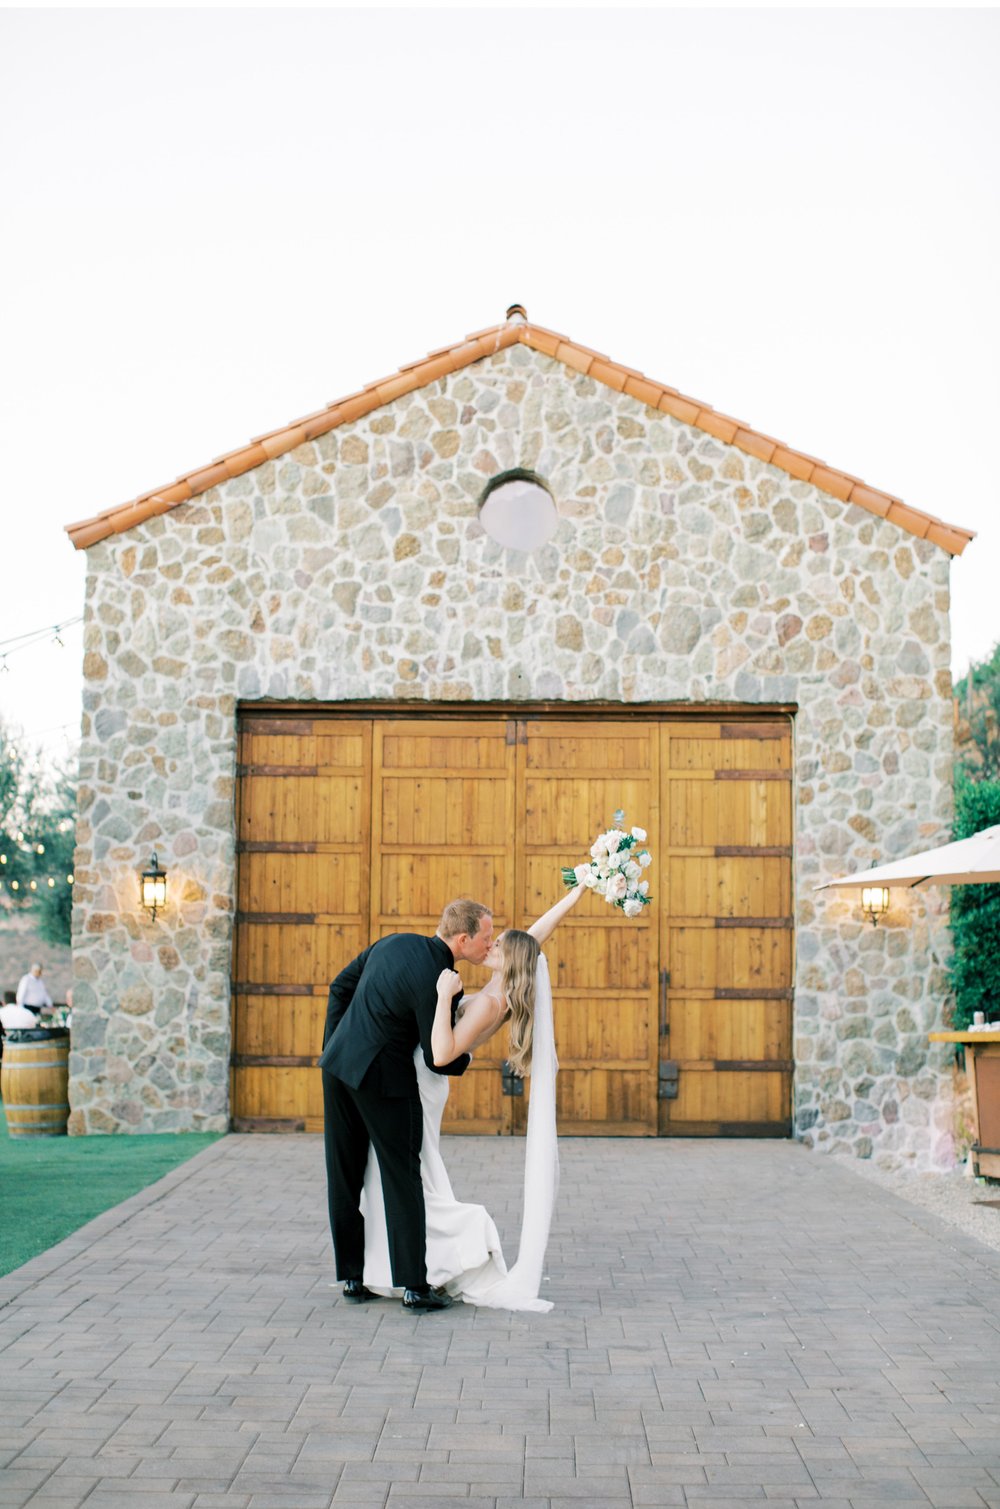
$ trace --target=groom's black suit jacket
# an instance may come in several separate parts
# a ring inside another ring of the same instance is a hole
[[[366,1079],[366,1087],[386,1097],[417,1096],[418,1090],[413,1055],[419,1043],[429,1067],[442,1074],[461,1075],[472,1061],[467,1053],[446,1066],[435,1066],[430,1040],[436,1008],[436,982],[442,970],[455,968],[452,952],[440,938],[411,934],[398,934],[376,941],[345,967],[330,986],[320,1067],[357,1090]]]

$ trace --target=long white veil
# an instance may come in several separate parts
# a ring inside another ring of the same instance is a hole
[[[543,953],[537,960],[530,1093],[525,1158],[524,1200],[518,1257],[504,1278],[474,1302],[490,1307],[543,1311],[552,1309],[551,1302],[538,1298],[559,1179],[558,1143],[556,1133],[556,1077],[558,1066],[555,1048],[552,997],[548,967]]]

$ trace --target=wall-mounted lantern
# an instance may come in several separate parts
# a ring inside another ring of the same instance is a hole
[[[861,902],[863,915],[872,922],[872,926],[877,925],[879,917],[884,916],[889,907],[889,887],[880,885],[862,887]]]
[[[551,539],[559,524],[559,516],[552,493],[544,479],[526,468],[516,468],[491,477],[479,499],[480,521],[487,534],[501,545],[524,552],[536,549]]]
[[[149,911],[151,920],[155,920],[157,912],[165,906],[167,873],[160,869],[155,849],[152,854],[150,866],[141,873],[141,900],[143,907]]]

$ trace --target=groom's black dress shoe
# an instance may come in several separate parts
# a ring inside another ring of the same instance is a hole
[[[446,1291],[428,1288],[423,1290],[406,1289],[403,1296],[402,1305],[405,1310],[421,1313],[431,1311],[445,1310],[453,1305],[453,1299]]]
[[[361,1278],[354,1278],[344,1281],[343,1298],[351,1303],[362,1303],[377,1297],[365,1287]]]

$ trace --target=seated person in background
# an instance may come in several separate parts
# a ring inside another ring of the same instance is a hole
[[[22,977],[16,990],[16,1004],[28,1009],[37,1015],[43,1009],[50,1010],[54,1004],[42,977],[42,964],[33,962],[29,972]]]
[[[27,1007],[12,1002],[0,1007],[0,1026],[5,1032],[10,1030],[24,1028],[35,1028],[38,1024],[38,1019],[35,1013]]]

